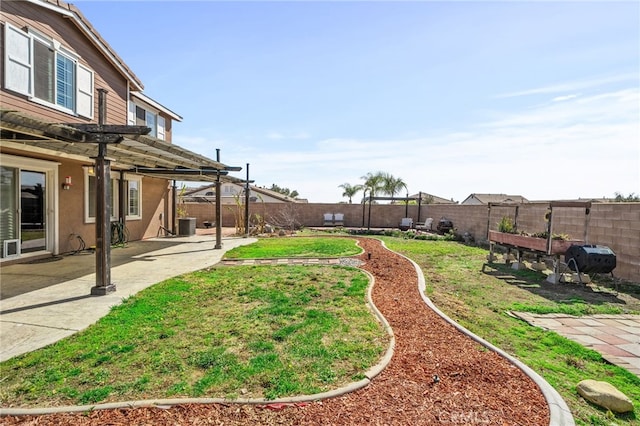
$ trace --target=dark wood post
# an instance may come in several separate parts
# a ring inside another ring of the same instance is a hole
[[[91,288],[91,295],[104,295],[116,291],[116,286],[111,281],[111,229],[110,225],[111,211],[111,185],[110,160],[106,158],[107,148],[107,143],[98,143],[98,155],[95,159],[96,193],[96,286]],[[99,125],[104,125],[106,121],[106,97],[107,91],[103,89],[98,89],[99,95]]]
[[[222,249],[222,234],[221,201],[221,190],[220,171],[218,170],[216,174],[215,195],[216,199],[215,210],[216,232],[216,243],[214,249]],[[219,164],[220,160],[220,149],[216,149],[216,160]]]
[[[250,197],[249,174],[249,163],[247,163],[246,166],[247,167],[246,174],[245,198],[245,234],[248,238],[249,234],[249,205]]]
[[[178,235],[177,222],[177,206],[178,202],[177,197],[178,199],[176,180],[173,180],[172,185],[172,202],[171,225],[171,232],[173,236]]]
[[[371,213],[372,195],[373,190],[370,190],[369,197],[369,205],[368,216],[368,220],[367,229],[370,230],[371,225]]]
[[[362,222],[362,226],[364,229],[365,223],[366,203],[367,199],[366,198],[367,189],[365,188],[363,192],[363,198],[362,205],[363,203]]]

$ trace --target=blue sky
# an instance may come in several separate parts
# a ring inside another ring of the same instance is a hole
[[[174,143],[215,159],[215,148],[220,148],[223,163],[244,167],[250,162],[250,177],[259,186],[277,185],[293,189],[312,202],[343,202],[341,183],[359,184],[368,172],[384,171],[404,180],[410,193],[425,192],[462,202],[470,193],[502,193],[522,195],[532,200],[615,196],[615,192],[640,194],[640,2],[407,1],[255,1],[80,1],[73,2],[145,84],[144,93],[185,118],[174,127]]]

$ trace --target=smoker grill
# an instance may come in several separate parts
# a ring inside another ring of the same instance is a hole
[[[453,222],[450,220],[445,218],[441,218],[437,226],[437,231],[442,234],[445,234],[449,232],[454,226],[453,227]]]
[[[565,262],[571,270],[583,273],[610,273],[616,266],[616,255],[609,247],[598,245],[571,245],[565,253]]]

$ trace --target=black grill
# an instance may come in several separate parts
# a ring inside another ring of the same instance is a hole
[[[452,221],[448,219],[444,218],[442,218],[439,222],[437,226],[437,231],[442,234],[445,234],[449,232],[454,227]]]
[[[610,273],[616,266],[616,255],[609,247],[598,245],[571,245],[565,254],[565,261],[571,270],[583,273]]]

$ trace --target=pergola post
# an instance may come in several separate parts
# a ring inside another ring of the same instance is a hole
[[[368,218],[367,229],[370,230],[371,226],[371,206],[373,197],[372,196],[371,192],[370,190],[369,199],[369,203]]]
[[[245,198],[245,234],[248,238],[249,234],[249,203],[250,199],[249,174],[249,163],[246,163],[246,175]]]
[[[111,183],[110,160],[106,158],[107,148],[107,143],[98,143],[98,155],[95,159],[96,193],[96,286],[91,289],[91,295],[104,295],[116,291],[116,286],[111,281],[111,235],[110,222],[112,206],[111,205]],[[98,89],[99,96],[98,123],[101,127],[106,121],[106,97],[107,91],[104,89]]]
[[[116,286],[111,281],[111,231],[110,227],[111,207],[111,190],[110,161],[105,157],[106,151],[106,144],[100,142],[99,147],[98,155],[95,159],[96,195],[96,286],[91,288],[91,295],[104,295],[116,291]]]
[[[366,195],[367,191],[366,187],[363,192],[363,198],[362,205],[363,203],[362,222],[362,226],[364,229],[365,224],[365,220],[366,206],[367,200]]]
[[[218,170],[216,173],[215,195],[216,199],[215,210],[216,234],[216,243],[214,249],[222,249],[222,234],[221,201],[221,188],[220,173]],[[220,149],[216,149],[216,161],[220,163]]]

